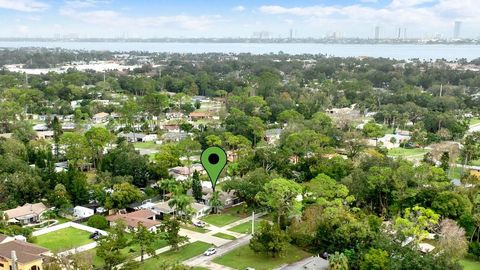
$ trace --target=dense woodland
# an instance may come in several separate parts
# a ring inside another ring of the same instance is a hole
[[[215,54],[193,55],[135,53],[149,58],[151,63],[129,72],[81,72],[73,69],[61,74],[28,75],[0,70],[0,133],[12,133],[12,138],[0,139],[0,209],[6,210],[27,203],[43,201],[56,208],[58,213],[67,212],[74,206],[94,201],[108,209],[122,209],[132,202],[173,191],[178,207],[194,200],[185,194],[193,182],[172,183],[167,170],[182,163],[181,157],[187,157],[209,146],[217,145],[237,154],[235,161],[228,164],[223,176],[231,177],[221,188],[226,191],[232,190],[249,208],[266,210],[272,214],[272,222],[263,224],[249,245],[253,250],[283,257],[288,243],[317,254],[330,253],[330,264],[348,265],[348,269],[461,269],[458,261],[467,255],[480,260],[480,179],[465,171],[458,186],[448,176],[449,162],[436,162],[427,156],[421,163],[387,156],[386,148],[366,146],[365,139],[382,137],[386,129],[409,130],[413,136],[410,144],[421,147],[444,141],[455,141],[463,144],[457,162],[465,165],[480,157],[480,134],[468,132],[471,117],[480,114],[480,72],[452,68],[447,62],[396,61],[387,59],[329,58],[317,55],[231,55]],[[160,151],[151,158],[142,155],[130,144],[116,136],[120,131],[162,132],[148,124],[173,109],[188,113],[199,107],[190,97],[199,95],[222,101],[219,126],[200,125],[197,129],[185,122],[181,129],[194,135],[177,143],[162,144]],[[0,64],[25,64],[29,67],[53,67],[66,62],[112,59],[112,53],[50,50],[4,51],[0,53]],[[334,119],[324,112],[328,109],[354,106],[363,114],[374,112],[373,120],[358,130],[356,119]],[[31,114],[50,115],[47,124],[54,132],[53,140],[36,140],[29,118]],[[87,122],[98,112],[119,113],[120,130],[110,123],[105,127],[90,127]],[[436,249],[429,253],[422,253],[417,246],[428,237],[428,233],[436,233]],[[273,128],[284,128],[278,144],[270,145],[264,142],[265,131]],[[75,131],[62,131],[56,115],[74,115]],[[0,231],[10,234],[24,230],[1,222]],[[69,168],[63,172],[55,172],[55,162],[68,161]],[[103,105],[92,101],[96,99],[115,100],[118,104]],[[85,164],[92,164],[92,171],[84,172],[80,168]],[[73,109],[70,103],[81,99],[80,107]],[[476,64],[460,60],[457,65]]]

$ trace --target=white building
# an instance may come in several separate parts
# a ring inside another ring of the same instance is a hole
[[[75,217],[80,218],[86,218],[94,215],[94,210],[86,207],[80,206],[76,206],[74,209],[73,214]]]

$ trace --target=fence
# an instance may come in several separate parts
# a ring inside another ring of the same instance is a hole
[[[67,222],[65,223],[64,223],[53,226],[39,230],[33,232],[31,236],[38,236],[52,232],[63,229],[71,227],[93,233],[98,231],[101,235],[105,235],[109,234],[105,231],[101,230],[81,224],[80,224],[73,222]]]

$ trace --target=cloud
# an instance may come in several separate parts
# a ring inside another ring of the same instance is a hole
[[[18,25],[16,28],[19,33],[25,34],[29,32],[29,27],[24,25]]]
[[[378,0],[360,0],[361,3],[378,3]]]
[[[237,12],[242,12],[246,10],[246,8],[244,6],[240,5],[238,6],[237,6],[231,9],[234,11]]]
[[[112,1],[104,0],[69,0],[71,1],[66,1],[66,6],[70,7],[71,8],[88,8],[95,7],[101,4],[107,4],[111,2]]]
[[[7,9],[9,9],[24,12],[36,12],[45,10],[48,8],[48,4],[39,1],[33,0],[0,0],[0,8]]]
[[[60,15],[76,19],[86,23],[92,24],[104,27],[125,28],[131,29],[152,28],[164,27],[185,30],[202,31],[206,30],[221,19],[221,15],[199,16],[178,15],[168,16],[138,17],[127,16],[117,11],[109,10],[92,10],[86,11],[65,7],[60,10]]]
[[[278,15],[286,15],[302,17],[313,26],[315,25],[319,26],[332,23],[333,22],[358,27],[359,24],[366,25],[380,24],[389,25],[396,27],[409,27],[413,29],[432,32],[450,31],[453,21],[457,20],[480,23],[480,17],[477,15],[480,11],[480,6],[476,0],[465,0],[460,2],[456,0],[393,0],[384,7],[372,7],[367,5],[357,4],[342,6],[339,5],[321,6],[322,5],[289,7],[276,5],[265,5],[260,7],[259,11],[265,14]]]

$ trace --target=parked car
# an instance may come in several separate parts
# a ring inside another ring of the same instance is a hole
[[[97,240],[102,236],[99,231],[96,231],[90,235],[89,238],[95,240]]]
[[[204,252],[205,257],[206,256],[210,256],[216,253],[218,251],[214,248],[209,248],[208,250]]]
[[[193,223],[194,226],[202,228],[205,227],[206,223],[205,225],[205,222],[199,220],[194,222]]]
[[[245,268],[245,270],[255,270],[255,268],[250,267],[246,267],[248,268]]]

